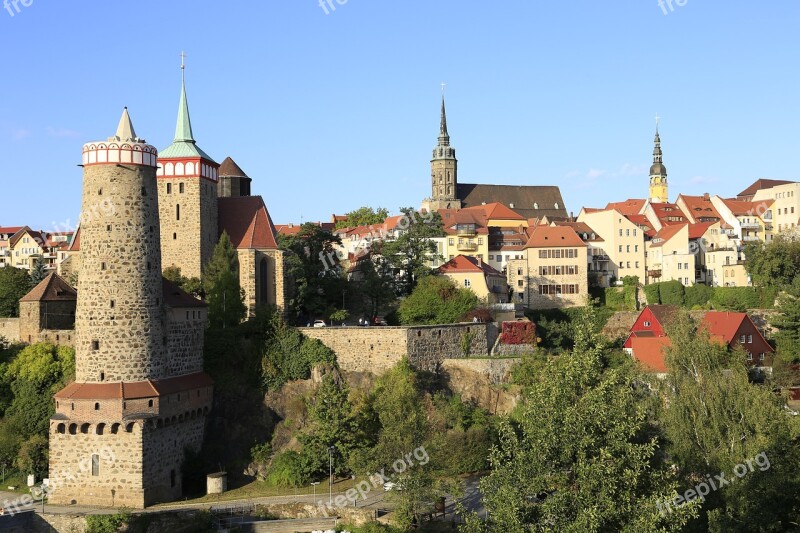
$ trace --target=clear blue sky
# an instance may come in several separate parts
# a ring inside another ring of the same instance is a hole
[[[438,133],[440,82],[446,81],[449,129],[459,156],[460,182],[560,185],[569,211],[646,194],[656,112],[662,116],[661,131],[672,200],[680,193],[734,195],[757,178],[798,179],[799,76],[797,24],[800,19],[800,2],[786,0],[764,2],[688,0],[665,15],[657,0],[557,1],[348,0],[326,15],[317,0],[120,2],[34,0],[13,16],[0,8],[0,156],[4,164],[0,200],[0,225],[24,224],[45,229],[76,222],[80,207],[82,143],[112,135],[123,106],[128,105],[138,134],[162,150],[173,137],[179,94],[181,49],[187,52],[187,85],[195,136],[202,148],[220,162],[230,154],[253,179],[253,194],[262,194],[276,223],[318,220],[365,205],[388,207],[417,206],[429,192],[429,158]]]

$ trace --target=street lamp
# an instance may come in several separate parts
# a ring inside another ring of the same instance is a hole
[[[329,446],[328,450],[329,452],[329,507],[332,506],[332,486],[333,482],[332,469],[332,465],[334,446]]]
[[[314,502],[316,505],[316,486],[320,484],[320,482],[312,482],[311,484],[313,488],[314,492]]]

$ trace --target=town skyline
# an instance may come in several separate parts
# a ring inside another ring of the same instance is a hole
[[[181,50],[186,52],[187,88],[197,140],[219,162],[229,155],[253,178],[253,193],[264,195],[276,223],[324,220],[367,204],[396,212],[400,206],[417,206],[428,193],[430,149],[435,145],[441,82],[446,82],[450,133],[460,161],[460,180],[474,183],[559,184],[569,212],[621,199],[646,197],[656,112],[660,115],[663,147],[673,195],[711,193],[730,198],[758,178],[797,179],[789,154],[797,146],[790,131],[799,111],[791,98],[798,76],[774,66],[789,61],[792,44],[776,42],[790,33],[749,27],[748,13],[783,27],[796,6],[730,6],[722,11],[691,2],[664,14],[656,3],[639,6],[590,5],[579,11],[557,6],[500,5],[489,14],[471,4],[428,6],[415,2],[380,7],[347,2],[326,15],[315,2],[305,4],[221,10],[212,23],[251,31],[261,22],[268,28],[263,45],[242,47],[238,39],[206,41],[200,34],[153,20],[154,30],[165,38],[140,44],[149,76],[140,80],[111,75],[111,59],[104,50],[87,64],[92,39],[63,32],[56,21],[75,14],[67,7],[32,3],[12,16],[0,11],[1,42],[26,42],[9,59],[8,70],[26,73],[0,103],[0,130],[12,180],[7,184],[0,225],[24,224],[50,231],[76,225],[80,201],[75,188],[61,186],[80,179],[74,148],[103,134],[124,106],[129,107],[139,133],[161,151],[171,143],[179,91]],[[694,54],[709,38],[701,30],[714,17],[715,23],[748,30],[753,39],[737,39],[737,30],[715,35],[715,46]],[[112,20],[122,8],[97,4],[80,14],[90,20]],[[47,192],[33,214],[23,201],[32,182]],[[535,32],[499,31],[491,25],[512,14],[521,19],[507,22],[517,30],[529,22]],[[475,42],[463,29],[483,17],[487,38]],[[43,54],[44,33],[70,38]],[[592,47],[570,44],[569,37],[583,31],[596,41]],[[746,67],[752,78],[720,83],[720,77]],[[559,35],[544,22],[570,19],[575,23]],[[376,31],[386,31],[386,41],[369,51],[359,43],[373,42]],[[209,12],[200,8],[184,15],[189,28]],[[113,25],[99,29],[99,39],[114,39]],[[55,79],[62,79],[61,90],[45,94]],[[296,28],[302,23],[305,30],[289,36],[282,26]],[[735,104],[747,95],[751,103],[746,110]],[[384,23],[388,16],[408,23],[404,25]],[[45,144],[49,157],[36,158]],[[406,38],[412,33],[419,35],[417,44]],[[492,76],[478,75],[491,65]],[[702,70],[713,57],[715,68]],[[334,71],[344,75],[330,84]],[[626,27],[624,36],[609,35]]]

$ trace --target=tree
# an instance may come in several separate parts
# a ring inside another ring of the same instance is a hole
[[[203,284],[201,280],[195,277],[189,278],[182,276],[180,267],[173,265],[164,269],[163,274],[164,278],[176,284],[186,292],[196,297],[201,298],[205,296],[205,292],[203,288]]]
[[[204,273],[203,286],[206,293],[206,299],[209,309],[209,325],[213,328],[222,328],[235,327],[243,321],[246,315],[246,307],[244,303],[244,292],[240,286],[238,256],[227,234],[223,232],[210,260],[205,269]]]
[[[361,280],[350,284],[361,297],[365,313],[370,317],[377,316],[381,310],[395,300],[395,290],[393,277],[385,259],[381,255],[362,260],[359,264],[359,269],[362,275]]]
[[[384,208],[375,209],[365,206],[350,212],[345,215],[347,218],[336,223],[336,229],[340,229],[350,227],[367,226],[383,224],[388,216],[388,210]]]
[[[318,364],[336,365],[336,354],[318,340],[306,338],[295,328],[285,323],[281,317],[277,315],[271,319],[271,334],[267,340],[262,361],[262,378],[265,385],[271,389],[276,389],[288,381],[308,379],[314,366]]]
[[[646,396],[636,385],[637,377],[630,366],[606,370],[602,369],[602,344],[591,326],[591,310],[586,310],[584,318],[576,325],[576,345],[573,352],[551,360],[525,392],[523,405],[514,420],[504,419],[499,426],[500,441],[489,456],[493,471],[479,483],[490,521],[485,525],[472,515],[463,531],[501,531],[511,533],[530,531],[678,531],[694,510],[690,505],[663,516],[657,504],[671,499],[676,485],[659,459],[657,439],[652,436],[645,409]]]
[[[436,243],[430,239],[445,236],[442,220],[438,212],[418,213],[412,208],[401,208],[405,228],[401,227],[401,235],[395,239],[380,243],[375,247],[374,251],[382,255],[395,272],[399,274],[398,293],[407,295],[411,293],[420,279],[431,274],[432,270],[429,265],[436,259],[443,259],[437,253]]]
[[[46,473],[48,468],[48,440],[46,436],[41,434],[37,434],[30,437],[21,444],[18,455],[15,461],[15,465],[21,472],[38,475],[42,475]]]
[[[746,268],[754,284],[758,286],[773,286],[782,287],[790,285],[800,272],[800,241],[795,235],[779,234],[769,243],[753,242],[745,244]]]
[[[29,273],[25,270],[9,266],[0,269],[0,317],[19,317],[19,300],[29,292],[32,288],[32,281]]]
[[[792,354],[796,358],[800,352],[800,277],[794,279],[794,281],[780,297],[778,309],[781,312],[776,316],[772,318],[772,325],[779,330],[775,335],[778,350],[783,353]]]
[[[341,239],[316,224],[306,222],[295,236],[279,236],[279,246],[290,253],[286,259],[286,278],[292,280],[294,284],[290,307],[296,314],[306,317],[310,316],[314,317],[325,316],[334,308],[341,305],[343,291],[346,287],[334,246],[341,244]]]
[[[792,434],[791,421],[782,408],[782,400],[766,388],[752,385],[749,381],[744,352],[739,350],[731,354],[723,346],[714,342],[684,313],[676,317],[667,329],[673,346],[667,350],[666,361],[670,373],[660,392],[662,411],[660,416],[669,445],[669,454],[681,473],[687,488],[696,485],[698,481],[722,473],[731,479],[737,466],[762,456],[768,459],[769,467],[752,469],[734,483],[711,492],[705,498],[700,517],[691,526],[694,531],[784,531],[800,519],[800,452]],[[753,500],[752,494],[759,494],[758,502]]]
[[[41,258],[35,261],[30,274],[32,287],[37,285],[47,277],[47,272],[44,263]]]
[[[443,276],[429,276],[422,279],[410,296],[403,300],[398,310],[401,323],[405,325],[436,324],[446,324],[458,322],[461,317],[478,306],[479,301],[476,295],[469,289],[457,287],[450,278]]]

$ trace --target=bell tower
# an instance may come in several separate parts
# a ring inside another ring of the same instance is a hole
[[[649,198],[651,202],[660,203],[668,203],[669,199],[668,194],[667,170],[663,162],[663,153],[662,153],[660,136],[658,128],[660,117],[656,117],[656,131],[654,143],[653,163],[650,169],[650,175]]]
[[[451,145],[447,126],[446,109],[444,95],[442,96],[440,123],[440,131],[437,144],[433,151],[433,156],[431,162],[431,180],[432,192],[431,197],[423,203],[423,208],[428,210],[449,209],[457,209],[461,208],[461,202],[458,198],[457,183],[458,162],[456,158],[456,151]]]

